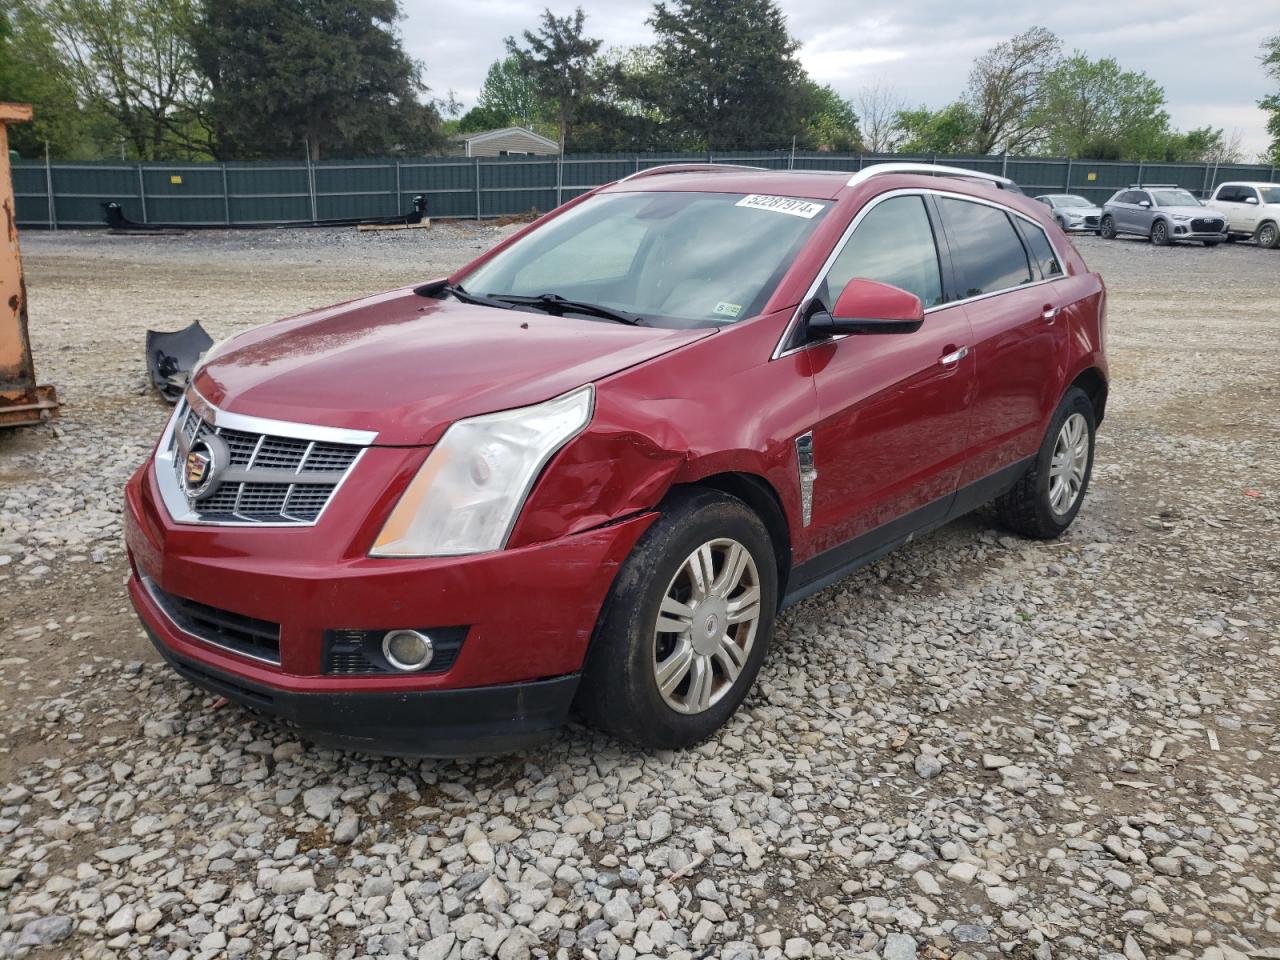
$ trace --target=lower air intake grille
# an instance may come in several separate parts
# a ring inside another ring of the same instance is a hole
[[[154,601],[176,626],[184,632],[210,644],[256,659],[280,665],[280,628],[278,624],[238,614],[167,593],[148,580],[144,580],[144,584]]]

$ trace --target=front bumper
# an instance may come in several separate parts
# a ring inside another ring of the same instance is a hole
[[[368,489],[354,483],[341,491],[316,525],[287,529],[176,523],[165,510],[149,463],[137,472],[126,487],[125,536],[132,568],[128,589],[137,613],[165,659],[192,682],[256,709],[293,720],[319,739],[381,752],[452,756],[517,749],[554,729],[564,720],[597,618],[618,569],[655,515],[647,513],[576,535],[515,549],[468,557],[370,560],[361,539],[380,526],[380,517],[370,517]],[[323,637],[327,630],[429,629],[466,626],[466,636],[453,664],[442,673],[326,674]],[[183,628],[157,602],[144,580],[172,596],[279,626],[279,662],[266,662]]]
[[[466,689],[390,693],[346,692],[294,692],[255,683],[178,654],[155,632],[144,616],[143,623],[158,652],[179,675],[196,686],[261,713],[291,721],[304,730],[309,738],[324,745],[385,755],[461,758],[522,750],[548,739],[565,721],[578,685],[577,675],[521,683]]]

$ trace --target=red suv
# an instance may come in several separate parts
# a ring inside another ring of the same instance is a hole
[[[467,755],[522,747],[550,734],[575,706],[588,721],[642,747],[690,746],[723,725],[747,694],[766,654],[776,613],[916,536],[992,500],[1006,525],[1030,537],[1057,537],[1073,522],[1089,483],[1095,430],[1105,411],[1104,289],[1044,209],[1000,177],[916,164],[884,164],[852,175],[684,165],[647,170],[568,202],[449,277],[298,316],[235,336],[204,359],[150,459],[126,487],[131,598],[162,656],[190,682],[260,711],[291,719],[323,741],[388,753]]]

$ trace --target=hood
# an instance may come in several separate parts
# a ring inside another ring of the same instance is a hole
[[[456,419],[537,403],[713,334],[714,328],[679,330],[630,326],[576,317],[558,317],[530,311],[501,309],[424,297],[408,288],[319,310],[251,330],[232,339],[199,368],[192,384],[213,405],[235,413],[310,424],[375,431],[380,445],[430,444]]]
[[[1081,216],[1100,215],[1102,212],[1102,208],[1095,206],[1090,206],[1086,207],[1078,207],[1060,208],[1059,212],[1068,216]]]
[[[1221,212],[1213,208],[1205,206],[1200,207],[1192,206],[1179,205],[1175,206],[1162,206],[1154,209],[1171,216],[1184,216],[1194,218],[1207,218],[1222,219]]]

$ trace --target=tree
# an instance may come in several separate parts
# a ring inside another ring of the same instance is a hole
[[[805,148],[844,151],[858,150],[861,146],[858,117],[851,103],[843,98],[829,85],[820,85],[806,76],[801,82],[798,93],[802,100],[801,132],[797,136],[798,145]]]
[[[426,89],[421,80],[421,65],[407,56],[393,27],[400,15],[397,0],[220,0],[206,4],[195,34],[200,66],[211,84],[214,122],[221,156],[278,158],[308,146],[312,159],[319,159],[323,150],[365,156],[419,150],[436,144],[439,118],[436,108],[417,99]]]
[[[978,153],[1026,151],[1036,145],[1042,136],[1043,114],[1038,111],[1044,79],[1061,61],[1061,41],[1049,30],[1036,26],[995,46],[976,60],[970,72],[968,90],[963,101],[977,120],[972,147]]]
[[[96,124],[81,109],[75,95],[75,89],[63,73],[49,68],[58,61],[52,38],[25,9],[0,10],[0,101],[31,103],[35,109],[33,122],[12,125],[8,131],[10,147],[25,156],[40,156],[48,143],[51,156],[59,159],[92,157],[96,152],[93,142],[95,134],[102,134],[102,123]]]
[[[1169,122],[1163,89],[1144,73],[1125,71],[1111,57],[1092,61],[1079,51],[1048,73],[1043,80],[1035,121],[1045,130],[1043,146],[1054,154],[1080,157],[1102,148],[1114,148],[1124,160],[1162,159],[1169,135]]]
[[[601,40],[585,36],[585,14],[579,6],[572,16],[560,18],[545,8],[537,32],[525,30],[522,35],[525,46],[518,44],[514,37],[507,37],[506,44],[510,55],[515,57],[520,69],[531,79],[540,97],[554,103],[561,154],[565,151],[571,124],[581,103],[591,93],[592,61],[601,45]]]
[[[755,148],[788,144],[803,122],[804,97],[800,86],[805,74],[796,58],[798,43],[787,32],[785,16],[773,0],[675,0],[657,3],[648,22],[656,33],[661,82],[654,90],[654,101],[679,132],[707,149]]]
[[[522,68],[519,58],[512,54],[494,62],[489,67],[478,98],[477,106],[463,116],[460,129],[468,132],[512,125],[535,129],[546,124],[555,114],[555,105],[542,97],[532,76]]]
[[[1176,162],[1195,162],[1219,165],[1240,163],[1243,159],[1242,132],[1236,128],[1229,137],[1223,129],[1207,126],[1182,133],[1170,133],[1164,159]]]
[[[208,156],[209,146],[208,129],[203,120],[207,91],[189,39],[195,14],[194,0],[22,0],[20,10],[31,31],[39,31],[49,38],[45,62],[31,65],[78,92],[83,110],[108,117],[139,159],[161,159],[176,156]]]
[[[1264,157],[1264,161],[1280,165],[1280,32],[1263,42],[1263,53],[1261,59],[1266,73],[1277,85],[1277,91],[1259,101],[1259,106],[1268,113],[1267,129],[1271,139],[1269,153]]]
[[[580,106],[575,127],[574,144],[578,150],[602,152],[641,152],[682,147],[678,136],[649,95],[660,83],[660,63],[656,48],[648,45],[609,48],[594,58],[591,68],[590,95]]]
[[[902,133],[898,126],[898,116],[907,109],[904,101],[896,92],[877,83],[860,89],[854,96],[853,104],[859,118],[861,135],[865,149],[874,153],[887,153],[895,151],[899,146],[902,139]]]
[[[902,136],[898,149],[910,153],[960,154],[974,152],[974,141],[978,128],[978,118],[964,102],[956,102],[936,111],[932,111],[925,107],[900,112],[897,117],[896,125]]]

